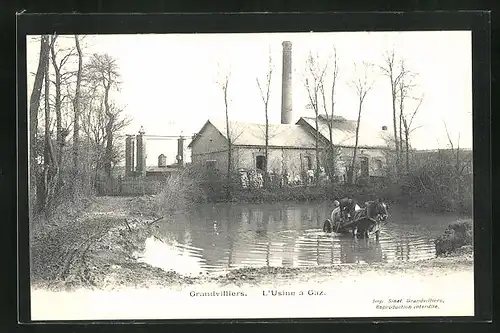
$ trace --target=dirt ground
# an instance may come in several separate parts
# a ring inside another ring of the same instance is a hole
[[[416,262],[339,265],[328,267],[239,269],[220,277],[203,276],[199,277],[185,277],[173,272],[167,272],[136,260],[132,253],[142,250],[146,239],[155,235],[158,217],[155,212],[154,197],[145,196],[138,198],[128,198],[118,197],[96,198],[88,212],[65,224],[48,226],[32,235],[31,244],[31,276],[32,288],[47,290],[71,290],[85,288],[100,290],[136,287],[202,285],[213,283],[220,285],[243,285],[282,284],[288,281],[300,281],[319,282],[330,279],[373,273],[381,274],[427,276],[442,276],[455,272],[473,272],[472,246],[464,247],[452,255]]]

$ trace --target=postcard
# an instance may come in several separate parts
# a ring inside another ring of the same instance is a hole
[[[474,311],[472,39],[471,31],[363,31],[244,33],[33,34],[26,37],[27,106],[29,142],[29,182],[30,312],[32,321],[186,319],[355,318],[474,316]]]

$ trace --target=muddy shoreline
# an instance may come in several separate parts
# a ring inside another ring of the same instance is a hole
[[[146,288],[155,286],[168,287],[214,283],[221,285],[266,284],[285,284],[291,281],[320,281],[337,277],[354,276],[372,272],[383,275],[388,274],[437,275],[460,271],[473,272],[473,252],[471,246],[466,246],[447,256],[412,262],[377,263],[369,264],[342,264],[327,266],[296,268],[273,267],[236,269],[222,276],[202,276],[190,277],[163,270],[138,261],[136,254],[144,250],[144,245],[147,238],[158,237],[156,225],[159,215],[154,209],[154,197],[142,197],[140,198],[97,198],[89,211],[78,219],[63,225],[48,226],[31,236],[32,245],[31,280],[32,288],[56,291],[62,290],[89,289],[99,290],[127,288],[127,287]]]

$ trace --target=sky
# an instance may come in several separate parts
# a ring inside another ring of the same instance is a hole
[[[305,107],[309,101],[304,85],[305,59],[310,51],[325,62],[335,46],[339,63],[339,75],[336,88],[336,114],[349,119],[356,119],[358,107],[357,95],[349,84],[356,76],[353,63],[360,65],[363,61],[382,65],[384,52],[394,49],[396,56],[404,58],[409,69],[418,74],[414,81],[413,96],[425,96],[413,123],[417,129],[412,133],[411,144],[418,149],[433,149],[448,146],[444,121],[455,144],[460,135],[460,147],[472,148],[472,65],[471,34],[467,31],[434,31],[430,32],[359,32],[244,34],[155,34],[133,35],[99,35],[85,36],[85,54],[106,53],[116,59],[121,75],[121,90],[113,93],[112,98],[134,120],[124,133],[136,134],[142,125],[148,135],[192,135],[200,130],[208,118],[223,118],[225,110],[222,91],[216,82],[229,67],[232,74],[229,83],[229,113],[232,120],[261,123],[265,121],[263,104],[255,78],[264,80],[268,69],[268,56],[272,56],[273,70],[269,108],[270,122],[280,123],[281,105],[282,41],[291,41],[293,46],[293,109],[295,121],[301,116],[311,116],[313,112]],[[363,104],[361,132],[364,124],[380,127],[386,124],[391,130],[392,108],[390,81],[375,68],[369,78],[375,82]],[[177,141],[148,141],[147,145],[148,165],[156,165],[158,154],[166,154],[168,164],[175,161]],[[27,43],[28,73],[36,71],[40,42],[29,36]],[[33,77],[28,75],[28,95],[31,91]],[[407,101],[407,110],[416,107],[415,101]],[[73,42],[71,38],[60,39],[60,45]],[[326,85],[332,77],[326,76]]]

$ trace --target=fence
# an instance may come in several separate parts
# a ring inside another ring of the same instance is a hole
[[[163,181],[157,178],[135,177],[118,177],[116,178],[102,179],[97,181],[97,194],[101,196],[135,196],[156,194],[162,189]]]

